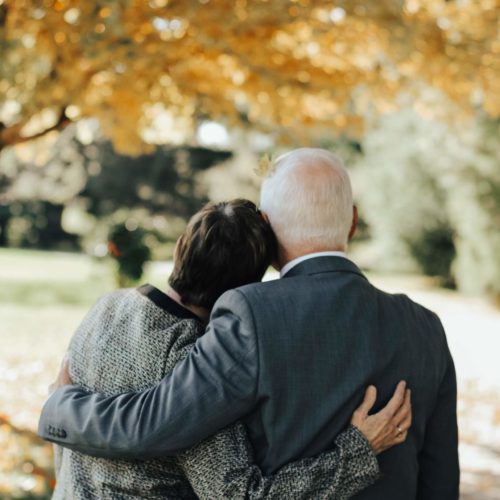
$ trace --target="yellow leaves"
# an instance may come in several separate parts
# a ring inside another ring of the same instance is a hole
[[[54,41],[58,44],[63,44],[66,40],[66,35],[64,32],[60,31],[54,34]]]
[[[110,16],[112,12],[112,9],[108,6],[109,7],[104,7],[100,9],[99,13],[99,17],[104,18],[106,18]]]
[[[53,4],[52,8],[57,12],[60,12],[64,10],[66,6],[66,2],[60,0],[56,0]]]
[[[77,106],[80,112],[74,117],[98,116],[119,148],[131,148],[121,141],[140,141],[139,122],[149,127],[145,109],[157,103],[169,110],[173,116],[193,124],[193,111],[233,121],[244,120],[269,129],[274,125],[314,133],[321,127],[335,127],[338,131],[353,127],[352,117],[360,117],[367,108],[383,111],[395,108],[399,94],[418,96],[425,88],[432,87],[462,109],[477,105],[479,94],[485,109],[496,116],[499,112],[498,81],[499,77],[500,43],[497,36],[500,0],[449,2],[442,0],[383,0],[369,3],[358,0],[341,0],[334,5],[325,0],[291,2],[287,0],[234,2],[229,0],[212,0],[208,2],[170,2],[166,0],[132,1],[118,0],[95,9],[92,2],[58,1],[46,4],[28,0],[24,3],[8,1],[9,14],[3,36],[8,42],[5,59],[9,62],[1,75],[0,98],[8,94],[20,104],[23,119],[47,107]],[[114,131],[113,127],[124,127],[124,131]]]

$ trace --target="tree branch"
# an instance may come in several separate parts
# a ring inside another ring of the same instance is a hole
[[[65,114],[66,109],[64,107],[60,113],[58,120],[54,125],[31,136],[25,137],[21,135],[21,131],[27,122],[21,122],[9,127],[0,122],[0,151],[5,147],[14,145],[33,140],[40,137],[53,130],[62,130],[72,122]]]

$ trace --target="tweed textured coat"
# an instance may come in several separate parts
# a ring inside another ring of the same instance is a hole
[[[272,476],[264,477],[254,462],[254,453],[243,424],[236,423],[175,458],[139,460],[123,460],[91,457],[76,451],[56,447],[57,482],[53,499],[197,499],[257,499],[262,498],[285,499],[341,499],[348,498],[374,482],[378,475],[378,464],[369,444],[360,432],[352,426],[343,431],[330,446],[331,450],[315,458],[303,459],[285,466]],[[110,395],[131,391],[140,391],[157,383],[182,359],[188,354],[197,338],[204,333],[204,327],[197,317],[154,287],[146,285],[137,289],[120,290],[104,296],[88,313],[72,339],[69,350],[71,375],[75,384],[90,392],[100,392]]]

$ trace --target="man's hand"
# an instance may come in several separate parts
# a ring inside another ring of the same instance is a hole
[[[368,413],[375,403],[377,394],[377,389],[373,386],[369,386],[366,391],[364,399],[361,405],[357,408],[352,417],[351,424],[358,428],[365,436],[374,450],[376,455],[395,445],[402,443],[406,440],[407,434],[412,422],[411,403],[411,394],[409,389],[406,389],[406,382],[401,381],[398,385],[391,399],[384,408],[377,413],[368,416]]]
[[[56,379],[49,387],[49,395],[53,393],[56,389],[65,385],[72,385],[73,382],[70,376],[69,369],[69,356],[67,352],[66,352],[62,360],[59,372]]]

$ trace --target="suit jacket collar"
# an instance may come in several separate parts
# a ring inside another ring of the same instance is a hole
[[[306,260],[298,264],[288,271],[283,277],[283,279],[304,275],[311,275],[332,272],[344,272],[357,274],[365,279],[366,278],[358,267],[353,262],[346,258],[333,256],[322,256]]]

